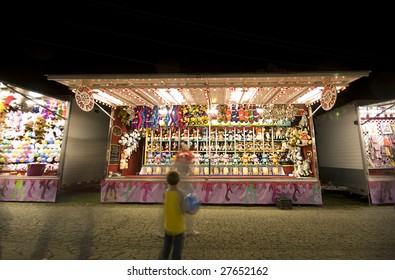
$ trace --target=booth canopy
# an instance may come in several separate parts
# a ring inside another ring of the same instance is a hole
[[[352,82],[362,77],[370,75],[367,71],[346,72],[292,73],[282,74],[266,73],[232,74],[209,74],[205,75],[183,74],[118,75],[49,75],[48,79],[62,84],[70,88],[73,92],[80,91],[91,93],[96,101],[112,107],[125,106],[152,106],[191,105],[240,104],[254,104],[258,106],[263,106],[273,104],[305,104],[309,106],[319,101],[324,88],[328,85],[332,85],[337,89],[337,93],[344,89]]]

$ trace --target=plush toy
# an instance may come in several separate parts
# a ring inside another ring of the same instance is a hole
[[[47,123],[45,119],[40,115],[39,114],[36,118],[33,129],[36,140],[37,143],[41,143],[45,138],[45,135],[47,131],[50,127]]]
[[[183,140],[187,140],[189,138],[188,135],[188,130],[186,129],[184,129],[182,133],[181,138]]]
[[[244,153],[242,157],[242,164],[247,165],[249,162],[249,155],[246,153]]]
[[[214,165],[218,165],[219,163],[219,156],[216,152],[213,156],[213,163]]]
[[[312,141],[307,127],[303,127],[300,132],[299,139],[297,139],[296,145],[301,146],[307,146],[312,144]]]
[[[136,129],[131,132],[124,132],[118,141],[118,143],[124,147],[125,149],[124,151],[127,155],[128,159],[130,159],[131,154],[136,151],[139,145],[139,140],[140,142],[141,138],[140,134]]]
[[[281,127],[277,127],[275,133],[275,138],[276,140],[280,140],[284,139],[283,130]]]
[[[217,135],[218,139],[218,140],[223,141],[225,138],[225,134],[224,130],[218,130],[218,137]]]
[[[235,136],[234,134],[234,139],[237,141],[242,141],[244,140],[244,136],[243,131],[242,129],[237,129],[236,132]]]
[[[303,176],[310,176],[312,173],[311,166],[311,162],[310,158],[306,158],[308,159],[304,160],[301,166],[301,170],[303,174]]]
[[[264,153],[263,152],[261,161],[263,165],[268,165],[270,163],[268,154]]]
[[[253,106],[253,116],[254,122],[257,122],[255,123],[259,122],[259,114],[257,110],[255,103]]]
[[[238,121],[240,122],[244,122],[245,120],[244,116],[245,117],[243,106],[244,105],[239,105],[238,112]]]
[[[249,107],[248,113],[249,112],[248,116],[248,120],[250,124],[253,124],[254,122],[254,112],[253,107],[251,104]]]
[[[230,106],[226,106],[226,113],[225,111],[226,122],[230,122],[232,118],[232,112]]]
[[[159,164],[161,163],[161,154],[159,153],[157,153],[154,158],[154,164],[158,165]]]
[[[237,108],[235,104],[232,105],[231,114],[231,122],[234,123],[238,122],[239,118],[238,120],[238,112]]]
[[[257,128],[256,133],[256,137],[254,138],[258,141],[263,141],[264,139],[263,140],[262,128]]]
[[[193,155],[195,156],[194,157],[193,161],[195,165],[199,165],[202,159],[202,158],[201,154],[197,153]]]
[[[233,129],[228,129],[227,131],[226,129],[225,137],[227,141],[232,141],[234,140]]]
[[[270,157],[271,163],[273,165],[278,165],[279,163],[279,157],[277,153],[273,153]]]
[[[246,104],[244,106],[244,122],[247,123],[249,122],[249,114],[250,116],[249,110]]]
[[[128,160],[126,155],[123,151],[121,154],[120,161],[120,168],[121,170],[129,168],[128,167]]]
[[[247,131],[246,136],[246,140],[248,141],[252,141],[254,137],[253,131],[251,129]]]
[[[223,164],[228,165],[229,163],[229,156],[226,152],[223,156]]]
[[[227,122],[226,115],[227,105],[220,104],[219,106],[218,104],[216,108],[218,112],[217,115],[217,119],[218,123],[225,123]]]
[[[237,153],[235,154],[234,155],[232,159],[232,164],[234,165],[238,165],[240,162],[240,158],[238,154]]]
[[[255,153],[251,155],[251,164],[256,165],[256,167],[259,163],[259,160],[257,155]]]
[[[307,112],[305,111],[303,111],[303,113],[298,125],[300,128],[304,127],[308,127]]]
[[[148,153],[147,158],[147,164],[153,164],[153,162],[154,162],[152,153]]]
[[[205,153],[207,154],[204,154],[203,159],[205,165],[208,165],[210,161],[209,154]]]

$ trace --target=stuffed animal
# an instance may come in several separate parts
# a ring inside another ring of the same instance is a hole
[[[194,157],[193,161],[195,165],[199,165],[202,159],[202,158],[201,154],[197,153],[193,155],[195,156]]]
[[[256,165],[256,167],[259,163],[259,160],[257,155],[255,153],[251,155],[251,164]]]
[[[230,106],[226,106],[225,116],[226,118],[226,122],[230,122],[232,117],[232,112]]]
[[[216,109],[218,110],[217,117],[218,124],[219,123],[226,123],[227,121],[226,115],[227,105],[219,104],[221,105],[217,105]]]
[[[237,108],[235,104],[232,105],[231,114],[231,122],[233,123],[237,123],[239,119],[238,116],[238,112]]]
[[[242,157],[242,164],[247,165],[249,162],[249,155],[246,153],[244,153]]]
[[[226,152],[223,156],[223,164],[228,165],[229,163],[229,156]]]
[[[262,128],[257,128],[256,133],[256,137],[254,138],[258,141],[263,141],[263,139]]]
[[[219,163],[219,156],[216,152],[213,156],[213,163],[214,165],[218,165]]]
[[[204,164],[207,165],[208,165],[210,161],[209,154],[205,153],[203,157]]]
[[[263,152],[261,161],[263,165],[268,165],[270,163],[268,154],[264,153]]]
[[[129,168],[128,167],[128,160],[126,155],[123,151],[121,154],[120,161],[120,168],[121,170]]]
[[[279,157],[277,153],[273,153],[270,157],[271,163],[273,165],[278,165],[279,163]]]
[[[237,153],[235,154],[234,155],[232,159],[232,164],[234,165],[238,165],[240,162],[240,158],[238,154]]]
[[[238,121],[240,122],[244,122],[245,120],[245,116],[244,112],[243,105],[239,105],[238,112]]]
[[[148,153],[147,158],[147,164],[153,164],[153,162],[154,162],[152,153]]]
[[[296,145],[301,146],[307,146],[312,144],[312,141],[307,127],[303,127],[300,132],[299,138],[297,140]]]

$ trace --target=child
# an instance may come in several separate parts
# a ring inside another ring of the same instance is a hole
[[[176,171],[170,171],[167,175],[166,179],[169,186],[164,195],[163,218],[163,226],[165,234],[164,239],[164,243],[161,252],[160,259],[168,260],[171,253],[171,259],[176,260],[181,260],[185,236],[185,214],[183,210],[183,204],[185,193],[178,189],[178,185],[180,180],[180,174]]]

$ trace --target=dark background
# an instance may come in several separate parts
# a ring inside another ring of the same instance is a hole
[[[277,4],[244,1],[232,3],[197,2],[161,3],[149,2],[143,7],[133,1],[54,1],[47,3],[25,3],[16,1],[2,5],[2,33],[0,41],[3,55],[0,64],[0,78],[32,86],[44,85],[59,86],[46,80],[46,74],[101,74],[206,73],[300,72],[313,71],[372,71],[372,74],[391,79],[395,61],[393,37],[394,26],[390,6],[369,4],[369,6],[343,7],[344,3],[323,3],[319,5],[281,2]]]

